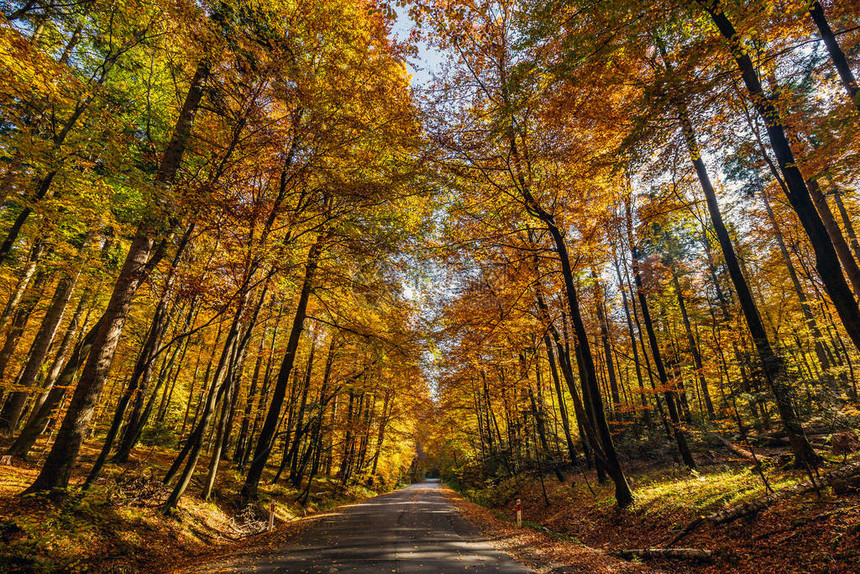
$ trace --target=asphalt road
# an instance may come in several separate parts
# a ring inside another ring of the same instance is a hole
[[[201,568],[199,572],[325,573],[407,573],[411,574],[486,573],[521,574],[531,571],[491,545],[443,496],[438,482],[427,481],[348,507],[337,513],[325,517],[301,532],[287,545],[265,554],[248,551],[225,558]]]

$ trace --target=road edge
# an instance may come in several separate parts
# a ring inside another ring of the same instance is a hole
[[[624,561],[577,542],[557,539],[547,533],[528,527],[518,528],[511,522],[498,518],[492,510],[465,499],[458,493],[443,483],[440,486],[443,496],[455,506],[463,518],[473,525],[498,549],[511,556],[514,560],[531,568],[538,574],[562,574],[587,573],[591,574],[646,573],[653,574],[658,571],[641,564]]]

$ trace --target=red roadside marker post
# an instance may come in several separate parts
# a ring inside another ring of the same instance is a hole
[[[522,510],[521,499],[517,499],[515,508],[516,510],[516,517],[517,527],[521,527],[522,519]]]

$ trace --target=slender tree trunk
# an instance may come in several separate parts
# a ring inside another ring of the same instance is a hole
[[[74,290],[80,270],[70,275],[61,279],[56,288],[52,302],[45,314],[41,325],[30,348],[27,361],[17,381],[17,385],[21,390],[14,393],[7,400],[0,415],[0,431],[10,435],[18,425],[26,400],[30,395],[30,389],[35,383],[37,375],[42,367],[62,318]]]
[[[309,251],[306,264],[306,270],[286,350],[274,390],[269,410],[262,428],[242,491],[242,496],[247,500],[256,500],[258,485],[275,439],[275,433],[295,359],[307,309],[307,305],[325,236],[321,234]]]
[[[697,343],[693,334],[690,320],[681,288],[677,272],[673,266],[672,273],[673,281],[680,310],[689,348],[694,360],[694,364],[702,395],[709,418],[713,419],[715,415],[713,404],[704,374],[703,364]]]
[[[268,354],[263,380],[262,388],[259,394],[259,398],[255,409],[253,421],[246,443],[243,448],[243,455],[238,464],[239,470],[243,470],[249,459],[253,451],[251,447],[251,440],[257,433],[264,408],[267,403],[273,368],[274,351],[284,310],[284,306],[282,302],[279,306]]]
[[[187,442],[168,471],[163,481],[166,484],[170,483],[187,456],[187,461],[178,481],[173,490],[163,505],[163,510],[168,512],[175,508],[190,483],[193,474],[200,457],[206,433],[209,428],[209,424],[227,388],[229,365],[239,341],[242,317],[249,298],[249,294],[246,290],[240,301],[226,339],[203,405],[199,421]]]
[[[843,225],[849,238],[852,251],[857,260],[860,261],[860,242],[858,239],[851,216],[850,216],[842,199],[842,190],[833,186],[833,196],[842,220]]]
[[[0,264],[4,263],[8,257],[24,225],[32,212],[32,207],[26,205],[18,215],[13,222],[7,233],[6,237],[0,245]],[[52,183],[58,172],[55,170],[50,172],[38,180],[36,186],[35,191],[32,196],[28,198],[30,202],[39,202],[47,195]]]
[[[570,395],[571,395],[585,455],[588,467],[591,468],[591,445],[595,445],[599,452],[599,456],[603,456],[597,432],[581,398],[576,386],[569,354],[559,335],[558,331],[550,321],[547,307],[541,296],[537,295],[537,302],[541,313],[555,344],[558,355],[558,362]],[[580,362],[578,359],[578,367]]]
[[[860,98],[858,98],[858,86],[844,53],[840,47],[834,34],[830,27],[822,6],[817,0],[813,0],[810,6],[809,12],[821,35],[849,98],[857,109],[860,111]]]
[[[628,330],[639,391],[644,421],[649,433],[653,431],[653,427],[651,419],[651,407],[646,398],[646,392],[642,376],[639,354],[630,311],[624,282],[621,273],[620,266],[616,259],[615,266],[616,274],[620,291],[622,295],[622,302]]]
[[[0,349],[0,381],[2,381],[15,351],[23,336],[30,319],[36,307],[43,297],[45,285],[48,278],[45,270],[41,270],[37,275],[29,291],[13,314],[12,320],[3,345]]]
[[[248,433],[251,421],[251,415],[257,393],[257,389],[263,360],[263,354],[266,338],[265,331],[260,339],[260,343],[248,393],[246,399],[234,456],[234,460],[240,465],[244,458],[244,453],[248,439],[249,441]]]
[[[0,331],[4,330],[6,325],[23,298],[37,270],[38,264],[45,250],[44,243],[38,239],[31,250],[27,261],[23,267],[18,273],[19,279],[13,292],[6,304],[0,317]]]
[[[827,233],[830,238],[855,294],[860,294],[860,268],[851,251],[820,188],[818,181],[810,179],[807,183],[810,194]]]
[[[221,454],[225,448],[228,436],[227,431],[227,424],[234,394],[238,392],[238,385],[241,378],[238,373],[232,372],[228,374],[229,379],[226,385],[225,397],[222,403],[222,407],[216,431],[214,450],[210,458],[210,462],[207,477],[202,494],[203,501],[211,499],[217,473],[221,458]]]
[[[591,409],[605,459],[606,469],[615,484],[615,498],[619,507],[625,507],[633,502],[633,495],[619,461],[604,410],[596,376],[596,371],[580,309],[565,239],[551,215],[539,208],[529,192],[525,190],[526,200],[533,210],[540,209],[541,217],[553,238],[561,263],[562,271],[571,319],[583,362],[586,377],[582,382],[584,390],[587,386]]]
[[[542,411],[539,407],[535,397],[534,393],[530,384],[528,384],[527,391],[533,416],[535,420],[541,447],[548,457],[551,455],[545,427],[545,423]],[[556,464],[553,464],[553,470],[559,482],[564,482],[564,477]]]
[[[761,194],[776,240],[786,266],[788,274],[799,300],[804,319],[813,338],[815,352],[822,369],[826,372],[830,369],[831,363],[827,350],[824,346],[824,339],[811,308],[806,294],[800,282],[795,268],[790,256],[767,195],[762,188]]]
[[[310,349],[305,374],[301,390],[301,396],[296,421],[296,428],[291,447],[285,460],[289,459],[290,473],[289,478],[291,481],[295,479],[298,465],[301,444],[305,437],[305,414],[311,385],[317,340],[319,329],[315,329],[310,344]]]
[[[349,477],[349,468],[351,459],[351,455],[353,443],[353,417],[355,398],[355,393],[353,389],[349,390],[349,401],[347,409],[345,425],[345,432],[343,444],[343,452],[340,467],[338,472],[341,484],[346,484]]]
[[[638,267],[637,255],[633,247],[633,273],[641,311],[654,362],[663,391],[667,409],[672,426],[673,432],[681,458],[686,466],[695,469],[696,465],[689,448],[676,405],[676,393],[669,383],[650,314],[650,310],[646,300]]]
[[[385,432],[390,414],[391,396],[391,391],[386,391],[384,395],[382,410],[378,425],[377,439],[376,443],[374,457],[373,455],[370,475],[375,475],[377,471],[378,461],[380,457],[385,437]]]
[[[51,415],[59,405],[65,395],[67,388],[70,387],[77,371],[87,358],[98,333],[102,319],[80,340],[73,351],[69,360],[65,365],[50,388],[47,395],[40,406],[34,409],[27,423],[18,437],[9,450],[9,454],[20,459],[24,459],[38,438],[45,429]]]
[[[601,340],[604,352],[604,362],[606,366],[611,397],[613,405],[613,413],[616,419],[622,418],[620,415],[621,399],[619,391],[617,378],[612,356],[612,350],[606,311],[604,306],[605,302],[605,295],[603,287],[597,278],[596,273],[592,269],[592,276],[595,281],[596,291],[597,291],[596,304],[597,314]]]
[[[576,451],[570,428],[570,425],[568,413],[560,383],[558,371],[549,335],[544,335],[543,341],[546,350],[552,378],[558,401],[561,420],[568,452],[572,464],[575,466],[579,465],[578,453]]]
[[[80,298],[55,356],[45,376],[41,382],[41,390],[39,396],[37,396],[31,409],[31,416],[41,405],[62,371],[64,365],[73,347],[80,328],[88,322],[92,307],[88,310],[86,316],[83,316],[94,288],[87,288]]]
[[[166,350],[161,344],[164,335],[176,312],[176,302],[171,301],[173,287],[180,262],[195,227],[193,222],[186,230],[179,242],[164,284],[162,295],[155,310],[147,337],[140,352],[125,394],[116,408],[112,426],[117,425],[105,440],[102,455],[106,457],[109,453],[129,403],[134,398],[134,405],[122,433],[114,460],[118,463],[127,463],[131,453],[147,420],[143,413],[146,396],[154,368],[156,356]],[[179,348],[177,345],[167,363],[172,366]],[[186,316],[185,329],[189,327],[193,312],[193,307]],[[160,382],[164,376],[162,372],[159,377]]]

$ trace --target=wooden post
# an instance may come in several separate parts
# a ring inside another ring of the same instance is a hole
[[[521,499],[518,498],[516,501],[516,517],[517,527],[521,527],[522,521],[522,510]]]

